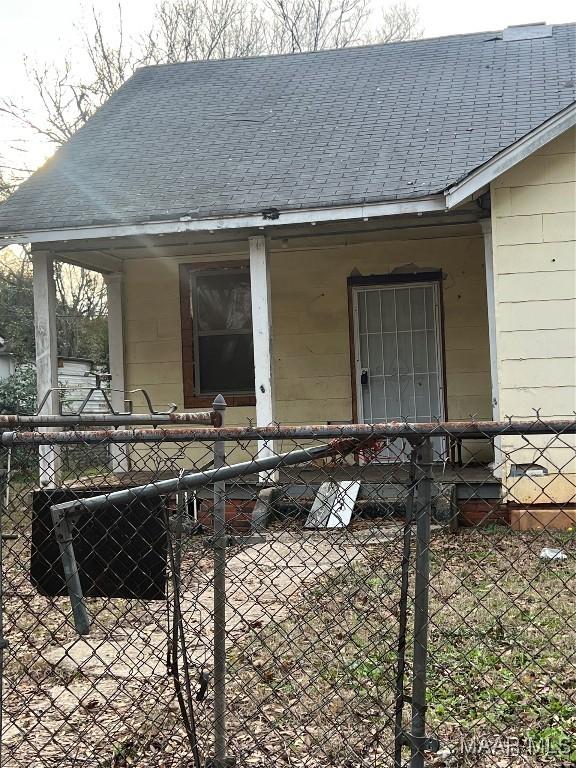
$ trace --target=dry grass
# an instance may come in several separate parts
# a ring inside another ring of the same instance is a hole
[[[456,537],[437,536],[433,541],[428,709],[429,733],[439,737],[443,752],[429,756],[430,765],[473,766],[558,766],[576,761],[576,670],[573,659],[576,637],[575,600],[576,548],[574,539],[561,542],[571,558],[564,564],[543,564],[537,555],[547,540],[497,529],[490,531],[465,531]],[[392,765],[394,685],[396,654],[398,578],[398,541],[371,550],[364,564],[332,573],[307,594],[289,620],[255,631],[233,655],[234,754],[241,754],[241,765],[340,766],[385,766]]]
[[[504,529],[464,531],[457,536],[437,535],[433,538],[428,716],[430,732],[440,737],[444,755],[429,755],[429,766],[527,767],[571,765],[570,736],[576,731],[576,673],[573,656],[576,645],[576,539],[565,537],[559,542],[570,557],[564,564],[543,564],[537,556],[542,546],[559,544],[549,536],[515,535]],[[246,621],[243,637],[230,651],[229,702],[230,752],[238,757],[238,767],[347,768],[386,768],[392,765],[394,684],[397,642],[401,531],[396,525],[388,542],[363,545],[362,556],[322,575],[295,600],[288,613],[271,601],[265,620]],[[37,649],[65,644],[74,637],[66,598],[51,601],[36,594],[28,582],[24,540],[11,542],[4,563],[8,570],[7,633],[12,644],[7,656],[7,724],[16,722],[23,735],[8,742],[2,766],[86,766],[90,768],[185,768],[191,764],[171,682],[166,676],[151,678],[69,673],[41,659]],[[163,604],[93,600],[90,607],[101,637],[114,638],[121,630],[166,626]],[[193,589],[193,574],[210,568],[206,552],[198,543],[185,554],[184,589]],[[211,695],[196,709],[204,752],[208,754],[213,703]],[[335,548],[358,533],[352,530],[332,539]],[[521,759],[505,752],[521,748]],[[480,754],[465,753],[479,747]]]

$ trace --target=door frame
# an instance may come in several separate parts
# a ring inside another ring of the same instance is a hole
[[[439,372],[440,376],[441,394],[440,399],[444,410],[443,419],[448,421],[448,409],[445,344],[445,330],[443,292],[443,273],[439,270],[413,273],[398,273],[382,275],[356,276],[349,276],[347,281],[348,295],[351,388],[352,394],[352,415],[354,423],[361,423],[361,413],[362,407],[359,393],[361,389],[360,382],[359,349],[359,329],[357,303],[357,289],[365,287],[399,287],[406,286],[415,287],[419,284],[435,284],[438,298],[437,329],[439,339],[438,350],[440,357]]]

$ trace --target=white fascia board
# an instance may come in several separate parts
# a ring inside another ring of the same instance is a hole
[[[557,114],[510,146],[446,191],[446,207],[451,209],[468,199],[488,185],[499,176],[569,129],[576,125],[576,102]]]
[[[441,212],[446,210],[445,198],[442,194],[419,199],[372,203],[356,206],[347,206],[279,211],[278,219],[265,219],[261,213],[246,216],[194,219],[184,217],[179,220],[96,226],[23,232],[4,238],[0,237],[0,248],[12,244],[42,243],[135,236],[146,236],[193,232],[206,232],[241,229],[266,229],[280,226],[340,221],[396,215]]]

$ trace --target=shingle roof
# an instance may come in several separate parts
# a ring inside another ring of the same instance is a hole
[[[0,209],[0,232],[82,226],[93,224],[253,213],[272,206],[281,210],[422,197],[442,191],[575,100],[576,25],[560,25],[546,38],[505,42],[494,32],[312,53],[167,65],[140,69],[41,170],[35,173]]]

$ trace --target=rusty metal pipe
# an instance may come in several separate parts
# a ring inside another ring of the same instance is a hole
[[[576,419],[552,420],[537,419],[533,420],[500,421],[411,423],[397,422],[373,424],[288,426],[212,428],[208,429],[164,428],[160,426],[154,429],[73,431],[53,433],[23,432],[5,432],[1,437],[4,447],[33,443],[38,445],[118,443],[198,442],[267,440],[330,439],[335,438],[374,439],[378,440],[421,437],[450,437],[456,439],[485,439],[501,435],[514,436],[576,434]],[[167,418],[170,422],[185,423],[173,417],[193,417],[197,414],[170,414]]]
[[[52,506],[53,512],[92,512],[118,504],[124,504],[139,498],[151,498],[221,482],[243,476],[257,474],[262,471],[274,470],[281,466],[288,466],[311,461],[328,456],[343,455],[354,450],[358,443],[355,439],[333,443],[295,450],[285,453],[225,466],[216,469],[186,474],[173,479],[161,480],[143,485],[111,492],[87,498],[73,500]]]
[[[0,430],[18,427],[40,427],[117,426],[143,426],[193,424],[204,426],[221,427],[222,423],[221,413],[212,410],[186,413],[150,414],[115,414],[111,413],[97,414],[72,414],[68,415],[52,414],[28,415],[0,415]],[[110,434],[114,434],[114,430],[109,430]]]

